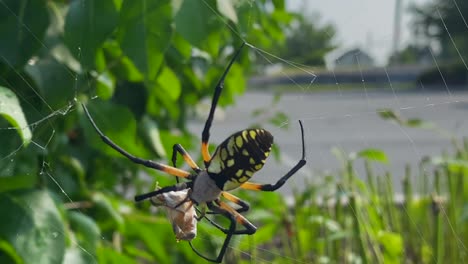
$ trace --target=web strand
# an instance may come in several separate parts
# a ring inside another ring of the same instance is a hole
[[[67,119],[74,110],[78,91],[78,76],[64,66],[68,73],[75,77],[75,97],[71,100],[63,103],[62,107],[55,109],[49,103],[19,71],[14,71],[27,85],[30,90],[36,95],[47,109],[48,113],[42,114],[40,119],[29,121],[27,127],[33,129],[46,122],[50,125],[46,129],[50,134],[45,144],[41,144],[36,140],[32,139],[32,144],[44,152],[45,158],[40,166],[40,174],[44,174],[60,191],[67,201],[75,203],[64,187],[57,181],[57,177],[48,164],[56,161],[46,161],[48,151],[56,137],[55,127],[57,123],[56,119]],[[357,110],[353,111],[336,111],[332,109],[327,109],[322,112],[314,112],[305,108],[299,115],[284,121],[275,128],[285,127],[286,125],[294,122],[298,119],[308,121],[310,131],[314,131],[315,126],[329,122],[343,122],[347,120],[358,121],[366,119],[384,111],[372,109],[372,99],[369,83],[365,80],[359,59],[356,57],[360,74],[367,107],[366,111]],[[440,68],[436,55],[433,50],[429,49],[432,60],[439,73],[448,96],[447,100],[434,101],[428,95],[429,102],[418,104],[405,105],[402,98],[398,96],[397,91],[386,68],[384,69],[396,107],[389,105],[385,106],[409,115],[418,111],[432,110],[437,113],[437,108],[448,106],[456,107],[468,103],[467,99],[457,97],[457,92],[452,92]],[[298,88],[300,95],[309,96],[314,87],[317,76],[314,72],[310,70],[310,66],[294,62],[278,56],[251,43],[246,45],[270,65],[280,62],[306,75],[309,81],[304,84],[296,81],[294,76],[283,71],[281,73],[293,86]],[[308,263],[292,256],[285,256],[261,245],[256,245],[255,250],[289,262],[298,263]],[[422,156],[421,152],[413,137],[400,124],[395,125],[408,143],[415,156]],[[457,233],[446,210],[442,207],[443,214],[452,234],[457,240],[458,249],[466,252],[467,248],[462,239]],[[245,41],[244,37],[221,15],[208,4],[206,0],[202,1],[231,32],[241,40]],[[438,15],[454,47],[468,72],[468,67],[451,34],[441,14],[437,8]],[[254,257],[257,262],[271,263],[271,261],[260,254],[251,255],[235,246],[230,246],[230,249],[249,257]],[[20,153],[25,145],[21,144],[5,156],[0,157],[0,161],[14,159],[16,154]],[[361,141],[360,145],[366,148],[372,147],[372,142],[365,138],[355,130],[350,132]],[[334,70],[331,70],[337,88],[339,97],[343,97],[346,93],[338,80]],[[416,229],[418,235],[427,245],[429,243],[415,221],[410,217],[411,223]],[[44,49],[51,50],[23,23],[21,27],[25,28]],[[369,220],[364,219],[365,234],[369,236],[374,228]],[[467,30],[468,25],[456,1],[453,1]],[[94,258],[95,257],[76,241],[72,241],[80,250]],[[17,94],[22,102],[32,106],[33,102],[21,94]],[[233,237],[234,244],[244,244],[249,243],[240,237]],[[336,138],[334,144],[345,150],[342,138]],[[214,237],[209,235],[199,235],[198,239],[209,241]],[[9,126],[0,128],[0,130],[25,129]],[[318,150],[323,162],[327,159],[323,150]],[[11,14],[15,13],[1,0],[0,2]],[[353,215],[359,218],[362,212],[353,210]],[[248,24],[253,27],[254,21],[250,15]],[[373,252],[378,252],[377,245],[371,245]],[[404,212],[409,215],[409,208],[403,207]],[[222,242],[222,236],[213,238]],[[313,135],[309,135],[307,140],[313,140]],[[92,81],[98,78],[99,74],[94,75]],[[298,103],[298,100],[293,100],[291,104]],[[358,170],[354,169],[356,175],[360,174]],[[17,21],[21,20],[15,14]],[[81,50],[77,53],[81,55]],[[279,141],[284,139],[279,137]],[[7,60],[2,57],[3,61]],[[88,82],[88,86],[92,85]]]

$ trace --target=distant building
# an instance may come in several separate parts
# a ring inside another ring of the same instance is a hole
[[[334,64],[335,62],[335,68],[339,69],[342,68],[355,68],[360,67],[361,69],[375,66],[375,62],[373,58],[365,52],[358,48],[347,51],[343,54],[336,59],[335,58]]]

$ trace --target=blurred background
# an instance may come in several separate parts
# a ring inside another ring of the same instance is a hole
[[[466,113],[468,108],[468,2],[457,0],[332,1],[278,0],[137,0],[0,0],[0,140],[0,263],[205,263],[184,240],[178,243],[163,209],[147,202],[133,203],[133,196],[176,183],[174,177],[134,164],[103,143],[91,126],[80,105],[86,104],[96,123],[108,137],[134,155],[171,165],[172,145],[181,143],[201,166],[200,137],[215,87],[235,51],[244,41],[248,43],[228,73],[211,132],[210,151],[232,133],[250,127],[265,127],[276,137],[273,153],[264,168],[252,178],[253,182],[274,183],[301,159],[301,143],[298,119],[304,122],[307,164],[276,193],[237,191],[232,192],[250,203],[252,209],[244,215],[259,228],[255,234],[234,236],[223,261],[228,263],[466,263],[468,258],[468,150]],[[204,255],[216,257],[225,238],[224,234],[207,221],[201,220],[193,244]],[[229,223],[223,217],[209,216],[225,227]],[[189,169],[180,157],[177,167]]]

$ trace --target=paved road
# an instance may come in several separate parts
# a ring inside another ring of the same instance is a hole
[[[376,164],[376,172],[390,171],[397,182],[401,182],[405,164],[411,164],[414,169],[421,158],[427,155],[440,155],[444,150],[453,151],[449,138],[431,130],[401,127],[391,122],[382,120],[376,113],[378,109],[387,108],[397,109],[405,118],[420,118],[434,123],[439,127],[458,137],[468,136],[468,92],[452,91],[431,92],[425,91],[400,92],[396,94],[390,91],[368,92],[363,91],[343,92],[327,92],[317,93],[307,92],[284,94],[275,109],[285,112],[290,119],[284,122],[292,122],[287,130],[272,126],[265,127],[275,136],[275,142],[280,148],[284,160],[280,163],[271,158],[261,172],[254,176],[256,182],[273,182],[286,172],[300,157],[300,142],[298,125],[295,121],[301,118],[304,122],[307,145],[307,167],[299,172],[290,182],[288,186],[282,188],[283,193],[290,194],[293,186],[299,187],[303,185],[305,178],[318,179],[324,171],[338,171],[340,164],[331,152],[331,148],[338,147],[348,152],[355,152],[367,148],[377,148],[386,152],[391,162],[387,165]],[[271,94],[259,92],[250,92],[237,99],[237,104],[218,115],[212,131],[212,142],[219,143],[232,133],[260,120],[260,118],[252,118],[252,112],[257,108],[270,106],[273,99]],[[197,120],[190,123],[192,131],[201,131],[204,120]],[[356,169],[363,179],[362,165]]]

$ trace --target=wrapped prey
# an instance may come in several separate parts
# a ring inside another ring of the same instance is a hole
[[[173,230],[177,240],[183,240],[190,241],[196,237],[197,231],[197,223],[195,207],[190,199],[187,199],[188,195],[188,189],[178,191],[172,191],[164,193],[159,194],[151,198],[151,203],[155,206],[164,206],[166,209],[168,218],[172,225]]]

